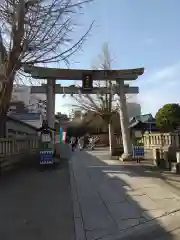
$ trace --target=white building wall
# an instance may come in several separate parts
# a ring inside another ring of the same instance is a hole
[[[27,106],[31,113],[32,112],[41,112],[44,118],[45,112],[46,114],[46,109],[44,105],[45,104],[39,104],[39,100],[43,100],[42,101],[46,100],[46,95],[44,94],[31,94],[31,87],[29,86],[17,86],[15,85],[13,89],[12,96],[12,100],[17,101],[22,101]]]
[[[31,91],[30,87],[26,86],[14,86],[12,94],[12,100],[19,101],[21,101],[25,103],[25,105],[29,105],[30,99],[30,91]]]
[[[46,95],[40,94],[31,94],[30,97],[30,103],[29,107],[28,107],[30,111],[35,112],[37,111],[38,113],[38,111],[42,113],[43,114],[47,113],[46,112],[46,108],[45,104],[39,102],[41,101],[45,101],[46,99]]]

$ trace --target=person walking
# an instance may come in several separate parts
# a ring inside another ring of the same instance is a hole
[[[76,145],[76,138],[73,136],[72,135],[70,142],[72,151],[74,151],[74,149]]]
[[[78,140],[78,144],[80,151],[84,148],[84,137],[80,137]]]

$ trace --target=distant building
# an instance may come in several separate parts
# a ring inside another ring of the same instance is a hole
[[[139,103],[133,102],[127,102],[127,106],[128,116],[130,120],[132,117],[141,115],[141,105]]]
[[[68,118],[67,114],[64,114],[60,112],[57,112],[56,114],[56,118],[60,120],[69,120],[69,116]]]
[[[42,114],[43,118],[45,118],[46,114],[46,106],[47,108],[46,100],[46,96],[40,96],[40,93],[39,95],[33,94],[31,94],[30,97],[30,103],[28,107],[30,112],[38,112]]]
[[[28,113],[29,111],[29,109],[25,106],[24,102],[16,100],[17,101],[12,101],[10,102],[9,111],[9,115],[13,113]]]
[[[15,119],[19,120],[30,125],[34,127],[39,128],[42,126],[42,121],[43,121],[42,117],[40,113],[34,113],[30,112],[24,113],[23,112],[19,113],[12,112],[9,116],[14,118]]]
[[[59,112],[55,115],[56,121],[57,123],[58,121],[59,127],[66,128],[70,125],[70,121],[69,117],[65,114],[63,114]]]
[[[82,120],[83,116],[82,111],[78,110],[74,110],[71,115],[70,117],[71,121],[78,122]]]
[[[14,85],[13,88],[11,99],[11,101],[19,101],[24,102],[24,103],[27,107],[30,103],[31,88],[28,86],[20,85],[22,86],[16,85]]]
[[[43,121],[42,115],[41,113],[35,112],[30,112],[28,108],[25,106],[24,102],[18,101],[11,101],[10,104],[8,115],[14,119],[16,119],[28,124],[34,127],[39,128],[42,124],[42,119]]]
[[[156,125],[156,121],[151,114],[142,114],[144,115],[135,116],[132,118],[130,120],[129,128],[130,128],[132,132],[140,131],[143,132],[155,132],[159,131],[158,127]]]
[[[35,112],[40,113],[43,115],[45,115],[46,111],[46,95],[44,94],[32,94],[31,92],[31,88],[30,86],[20,85],[14,85],[12,95],[11,101],[19,101],[24,102],[25,106],[29,109],[30,112]]]
[[[31,92],[31,88],[30,86],[20,85],[14,85],[12,95],[11,102],[9,110],[9,115],[14,117],[17,119],[36,127],[40,127],[42,124],[43,119],[45,119],[46,115],[46,95],[40,94],[32,94]]]

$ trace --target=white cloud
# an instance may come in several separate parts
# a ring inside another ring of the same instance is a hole
[[[146,71],[145,72],[143,76],[142,76],[138,82],[143,87],[151,84],[153,85],[160,84],[169,83],[173,81],[176,81],[177,78],[179,78],[180,70],[180,62],[177,63],[169,66],[167,66],[159,70],[157,70],[151,73],[148,72],[148,70]]]
[[[180,83],[179,85],[180,66],[180,62],[179,62],[175,64],[161,69],[148,75],[145,74],[143,78],[139,83],[140,89],[140,93],[138,97],[140,104],[141,102],[143,112],[152,112],[154,115],[158,109],[165,104],[168,103],[180,102],[179,89]]]
[[[140,102],[142,107],[142,112],[145,113],[152,112],[150,113],[155,114],[160,107],[167,103],[180,102],[179,88],[180,86],[180,62],[176,63],[153,72],[146,71],[142,77],[140,77],[138,81],[134,81],[133,84],[140,87],[140,92],[137,97],[133,96],[132,98],[128,99],[128,101],[136,101]],[[63,99],[62,96],[57,96],[56,107],[56,111],[68,112],[70,108],[70,104],[72,104],[72,98],[67,97]],[[69,104],[69,107],[66,105]]]
[[[169,66],[168,66],[156,72],[149,77],[153,80],[152,81],[168,80],[171,80],[173,78],[178,76],[176,75],[180,73],[180,64],[179,62],[173,65]]]

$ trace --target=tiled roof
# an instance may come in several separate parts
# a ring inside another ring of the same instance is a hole
[[[28,127],[36,130],[37,128],[31,125],[19,120],[20,119],[15,118],[11,116],[7,116],[7,119],[11,121],[13,121],[20,124],[24,125]]]
[[[154,119],[152,115],[150,114],[145,114],[143,115],[135,116],[135,119],[144,123],[147,122],[152,122]]]
[[[144,115],[135,116],[129,120],[131,121],[129,122],[141,121],[139,122],[145,123],[150,122],[154,122],[155,119],[153,118],[152,114],[142,114]]]
[[[141,123],[150,123],[154,124],[155,122],[155,120],[151,114],[146,114],[142,115],[136,116],[130,119],[130,123],[129,127],[132,128],[130,127],[134,127]]]
[[[21,121],[26,120],[39,120],[40,119],[41,113],[13,113],[9,115],[12,116],[14,118],[15,118],[19,120],[23,120]]]

